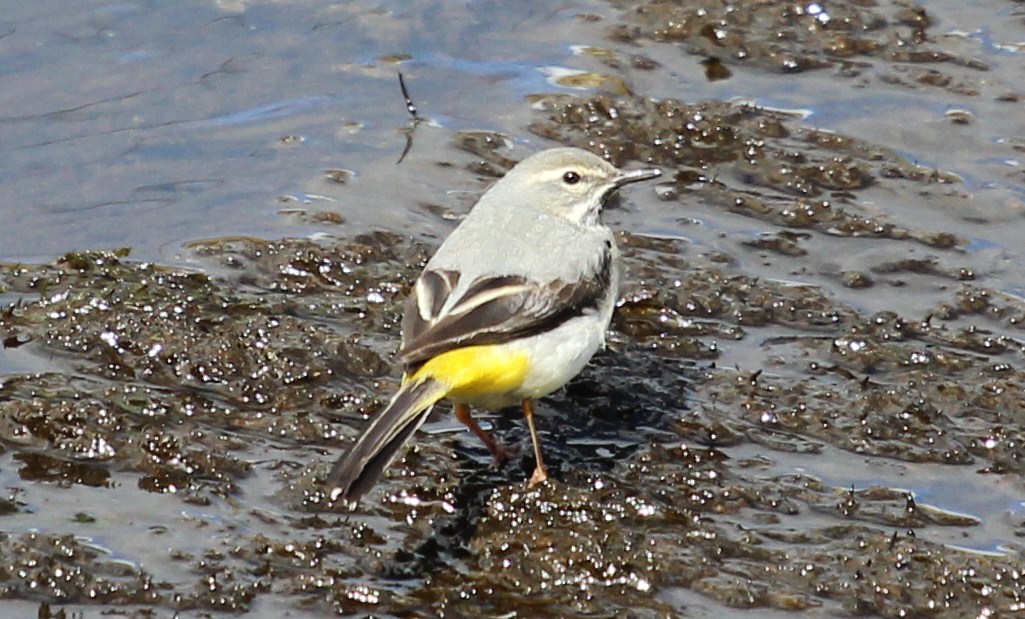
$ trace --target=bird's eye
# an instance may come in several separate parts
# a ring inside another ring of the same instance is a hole
[[[573,185],[577,183],[581,180],[580,174],[574,171],[569,171],[564,174],[563,179],[566,184]]]

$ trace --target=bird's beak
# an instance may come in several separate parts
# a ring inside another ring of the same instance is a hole
[[[617,188],[627,184],[642,181],[659,177],[662,173],[661,169],[653,168],[643,169],[622,171],[615,180],[615,185]]]

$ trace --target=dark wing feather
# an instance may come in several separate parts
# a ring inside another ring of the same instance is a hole
[[[443,270],[424,270],[416,282],[412,293],[406,304],[401,325],[404,341],[416,338],[440,312],[445,302],[458,283],[460,276],[459,271]]]
[[[411,370],[435,356],[457,347],[500,343],[546,331],[599,306],[607,291],[611,279],[612,255],[608,251],[596,265],[577,282],[558,280],[545,283],[532,282],[521,276],[505,275],[483,278],[473,281],[455,304],[444,314],[433,313],[426,316],[420,311],[429,306],[441,308],[446,302],[417,300],[417,293],[408,301],[404,318],[404,344],[398,358]],[[429,286],[431,295],[439,289],[430,283],[438,279],[429,271],[425,271],[428,284],[418,284],[416,291],[422,295]]]

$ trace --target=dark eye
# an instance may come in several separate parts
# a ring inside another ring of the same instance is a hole
[[[569,171],[564,174],[563,179],[566,184],[572,185],[577,183],[581,180],[581,176],[577,172],[573,171]]]

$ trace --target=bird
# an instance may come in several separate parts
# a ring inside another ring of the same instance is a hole
[[[324,481],[329,501],[354,505],[368,492],[441,399],[452,402],[455,416],[485,443],[497,465],[504,461],[509,452],[471,417],[471,407],[496,410],[519,404],[529,428],[536,464],[528,483],[531,488],[548,477],[535,424],[535,401],[561,388],[582,370],[596,352],[603,347],[618,296],[619,252],[612,231],[601,222],[601,212],[612,194],[623,185],[659,177],[659,168],[622,170],[589,151],[569,146],[541,150],[521,160],[483,194],[471,210],[429,259],[407,298],[401,323],[401,345],[396,358],[405,368],[401,384],[387,405],[368,424],[337,461]]]

